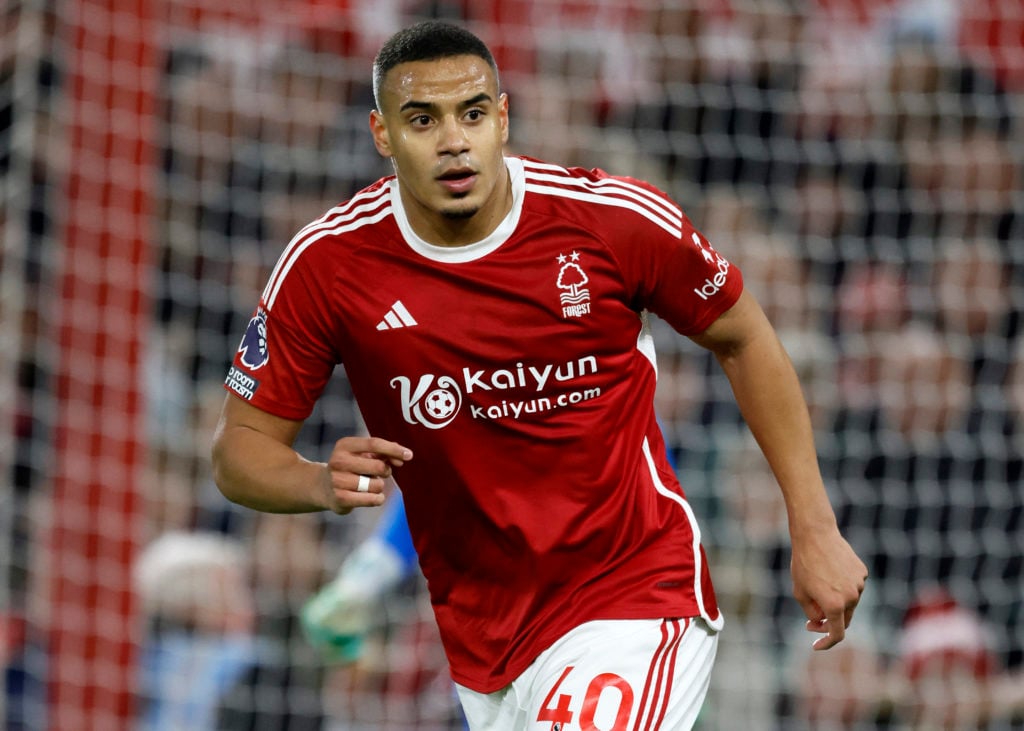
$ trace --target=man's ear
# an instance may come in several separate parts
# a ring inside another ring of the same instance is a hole
[[[370,112],[369,120],[370,130],[377,150],[384,158],[390,158],[392,155],[390,148],[389,138],[383,116],[378,110],[375,109]]]
[[[499,97],[499,106],[498,106],[501,135],[503,144],[507,144],[509,137],[509,124],[508,95],[502,92]]]

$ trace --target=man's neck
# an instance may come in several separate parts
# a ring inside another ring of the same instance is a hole
[[[503,179],[497,185],[492,198],[480,209],[466,217],[446,216],[435,211],[426,211],[425,215],[413,217],[408,214],[418,209],[416,202],[407,200],[399,183],[399,190],[410,226],[415,233],[429,245],[445,247],[459,247],[471,245],[485,239],[498,228],[512,209],[513,201],[513,194],[510,171],[503,162],[504,172]]]

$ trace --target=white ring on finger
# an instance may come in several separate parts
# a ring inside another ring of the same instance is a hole
[[[363,493],[368,492],[371,479],[368,475],[359,475],[356,491]]]

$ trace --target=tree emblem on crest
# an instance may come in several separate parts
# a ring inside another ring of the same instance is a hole
[[[558,256],[558,261],[562,265],[557,278],[556,286],[565,291],[560,295],[560,299],[563,304],[578,304],[589,299],[589,290],[584,287],[589,282],[589,278],[580,265],[576,263],[579,259],[579,253],[574,251],[571,255],[571,262],[565,254]]]

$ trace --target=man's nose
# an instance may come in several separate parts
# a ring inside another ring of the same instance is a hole
[[[468,137],[464,128],[454,116],[445,116],[442,121],[440,127],[439,147],[441,152],[454,155],[458,155],[468,150],[469,146]]]

